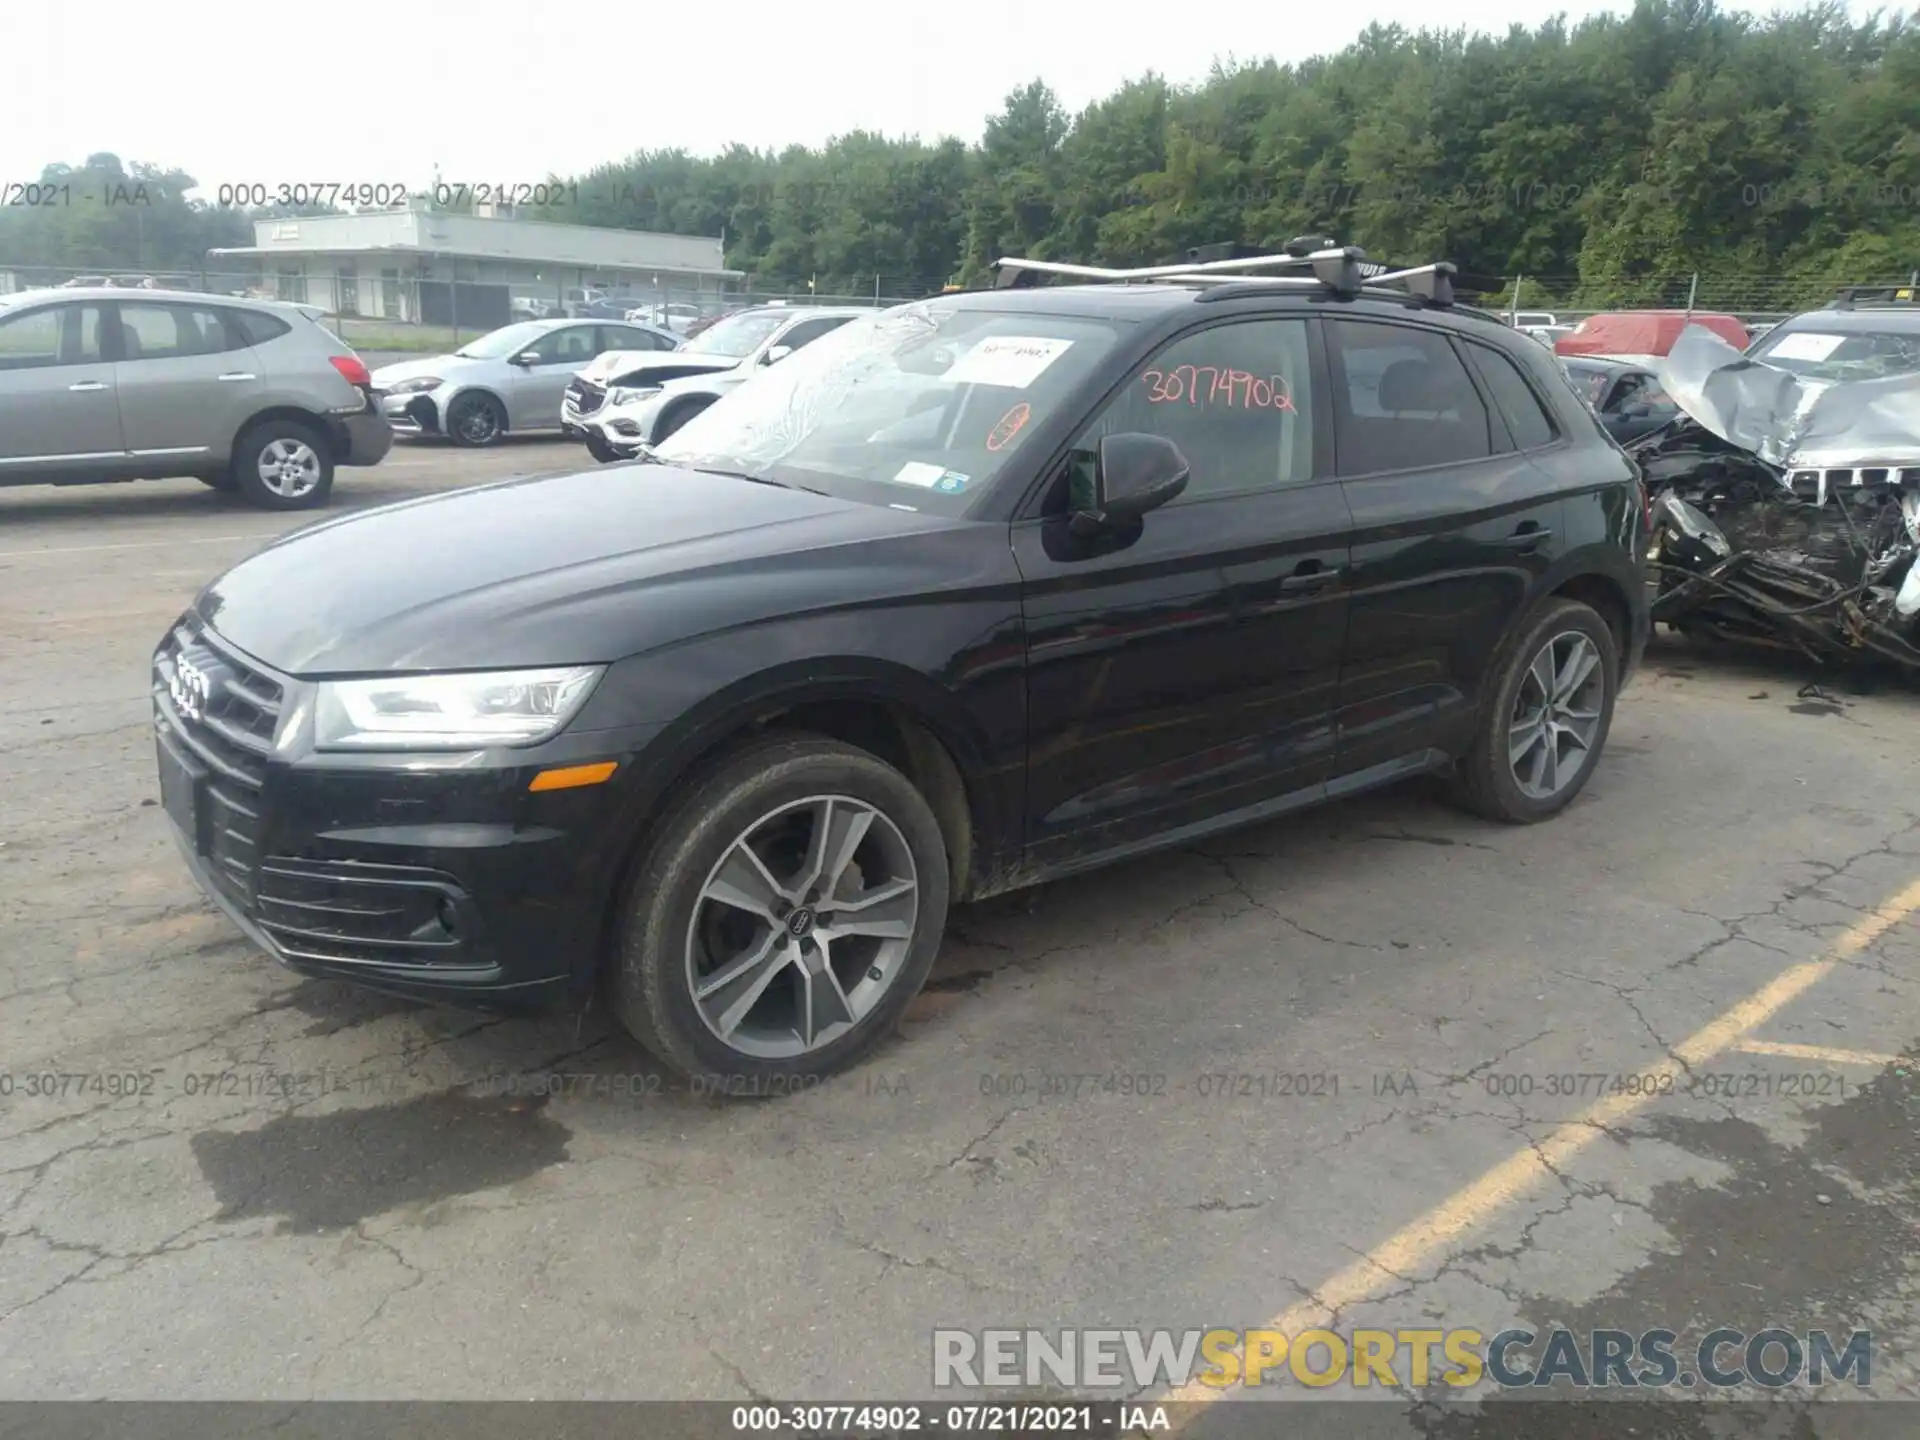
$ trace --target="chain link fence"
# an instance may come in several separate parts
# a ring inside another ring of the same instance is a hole
[[[946,277],[857,276],[795,284],[750,277],[735,286],[599,283],[568,284],[530,279],[481,278],[474,268],[439,258],[418,272],[394,268],[288,266],[246,269],[197,267],[144,271],[81,270],[0,263],[0,293],[72,285],[109,285],[130,290],[168,289],[317,305],[342,337],[359,349],[395,353],[440,351],[517,320],[560,317],[639,320],[685,332],[736,309],[763,304],[883,307],[942,293]],[[1841,286],[1800,276],[1702,273],[1626,278],[1600,283],[1568,275],[1473,276],[1472,303],[1506,316],[1552,314],[1555,323],[1572,324],[1602,310],[1659,309],[1729,313],[1749,323],[1772,322],[1831,301]],[[1910,287],[1920,294],[1920,272],[1848,278],[1847,285]]]
[[[769,285],[763,282],[723,288],[710,284],[623,285],[615,280],[577,284],[481,277],[471,268],[440,259],[422,274],[395,268],[318,270],[308,266],[244,270],[205,268],[134,271],[9,265],[0,257],[0,294],[72,286],[110,286],[134,293],[157,289],[293,302],[319,307],[337,333],[358,349],[393,353],[442,351],[515,321],[550,318],[633,319],[684,332],[738,309],[762,304],[886,307],[940,292],[943,283],[909,277],[845,276],[836,284]]]
[[[1551,312],[1559,322],[1571,323],[1603,311],[1660,309],[1728,314],[1752,323],[1774,322],[1831,303],[1843,287],[1909,288],[1920,295],[1920,270],[1896,275],[1864,275],[1833,281],[1783,275],[1715,275],[1706,273],[1625,278],[1598,283],[1575,276],[1528,275],[1478,279],[1475,303],[1508,316],[1516,312]]]

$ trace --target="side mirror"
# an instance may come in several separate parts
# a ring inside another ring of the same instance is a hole
[[[536,364],[540,358],[537,351],[527,350],[514,356],[511,363],[523,367],[530,367]]]
[[[1093,525],[1126,523],[1168,503],[1185,489],[1190,473],[1188,461],[1173,442],[1161,436],[1132,432],[1109,435],[1098,442],[1095,510],[1084,517]]]
[[[762,363],[768,365],[774,364],[787,358],[794,353],[793,347],[786,345],[777,345],[770,348],[763,357]]]

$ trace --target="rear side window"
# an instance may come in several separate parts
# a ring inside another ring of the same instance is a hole
[[[240,338],[229,331],[223,319],[224,311],[211,307],[162,304],[136,304],[123,302],[118,306],[122,360],[132,361],[209,355],[240,348]]]
[[[1516,364],[1507,356],[1489,346],[1471,344],[1469,350],[1518,448],[1527,450],[1551,443],[1558,436],[1553,422]]]
[[[1490,416],[1461,359],[1445,336],[1432,331],[1374,321],[1332,320],[1326,323],[1332,342],[1337,456],[1342,475],[1362,475],[1485,459],[1493,453]]]
[[[236,310],[224,311],[229,324],[234,327],[248,345],[260,345],[289,333],[291,326],[280,318],[260,312]]]

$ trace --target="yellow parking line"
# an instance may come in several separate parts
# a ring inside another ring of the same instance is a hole
[[[1438,1261],[1447,1246],[1492,1218],[1500,1209],[1551,1180],[1554,1173],[1628,1115],[1647,1107],[1656,1096],[1650,1092],[1606,1098],[1550,1132],[1543,1140],[1510,1156],[1315,1288],[1313,1300],[1301,1302],[1262,1324],[1287,1336],[1330,1325],[1334,1315]],[[1677,1065],[1658,1066],[1652,1073],[1672,1076],[1673,1090],[1685,1079],[1680,1070],[1697,1067],[1744,1042],[1744,1038],[1844,962],[1871,946],[1885,933],[1920,908],[1920,879],[1915,880],[1865,919],[1843,934],[1824,957],[1792,966],[1759,991],[1728,1010],[1672,1049]],[[1224,1398],[1231,1392],[1193,1380],[1163,1398],[1169,1402],[1203,1404]]]
[[[1813,1045],[1749,1040],[1736,1047],[1743,1053],[1786,1057],[1834,1065],[1847,1065],[1878,1069],[1902,1063],[1903,1057],[1897,1055]]]

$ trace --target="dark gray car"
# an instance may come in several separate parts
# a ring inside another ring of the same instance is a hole
[[[375,402],[367,368],[344,342],[295,306],[186,292],[64,287],[0,297],[0,485],[92,483],[189,476],[267,509],[288,510],[322,506],[329,496],[336,466],[376,465],[392,447],[392,430]]]

